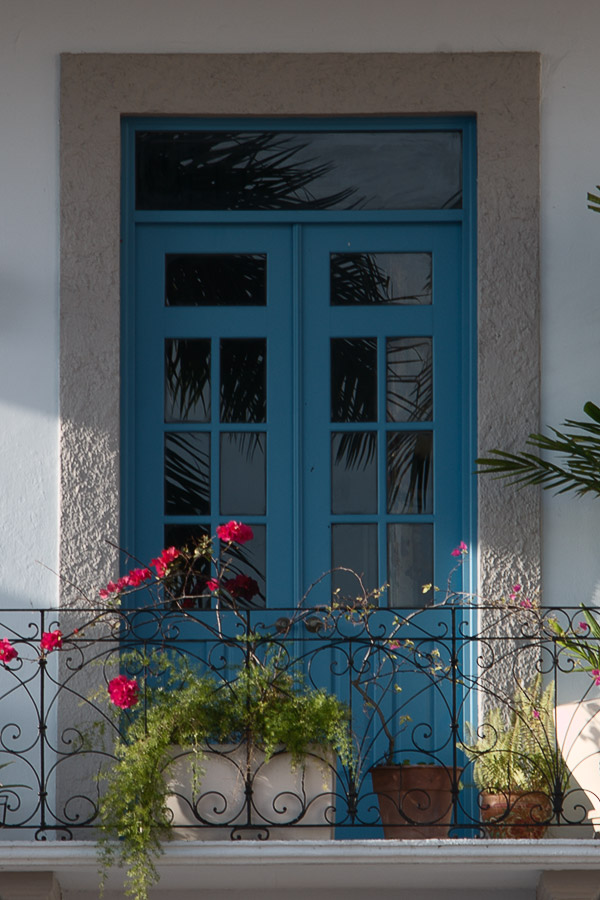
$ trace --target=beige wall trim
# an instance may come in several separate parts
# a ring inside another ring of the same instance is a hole
[[[385,54],[131,54],[65,54],[61,61],[61,347],[60,370],[61,426],[61,572],[76,574],[79,584],[96,586],[114,571],[117,556],[101,539],[119,539],[119,322],[120,118],[124,115],[251,116],[379,116],[476,114],[478,135],[478,435],[480,448],[519,446],[539,422],[539,55],[535,53]],[[488,478],[479,483],[479,531],[483,589],[503,585],[518,572],[526,583],[537,582],[540,550],[539,494],[533,490],[517,495]],[[76,600],[63,588],[62,603]]]
[[[600,871],[577,871],[561,871],[543,872],[538,885],[536,896],[537,900],[600,900]]]
[[[0,900],[61,900],[61,893],[59,885],[52,872],[42,872],[20,873],[2,872],[0,879]]]

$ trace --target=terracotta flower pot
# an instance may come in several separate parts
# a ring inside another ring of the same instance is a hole
[[[401,839],[444,838],[448,836],[452,813],[453,770],[439,765],[384,765],[375,767],[371,771],[374,790],[377,794],[385,838]],[[462,769],[456,769],[456,779],[460,777]]]
[[[546,794],[539,792],[510,792],[495,794],[482,791],[480,802],[482,818],[486,825],[487,836],[494,838],[516,838],[539,839],[544,836],[553,813],[551,800]]]

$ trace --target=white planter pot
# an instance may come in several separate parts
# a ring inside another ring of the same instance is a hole
[[[582,788],[592,807],[587,816],[593,825],[595,831],[600,831],[600,699],[591,699],[578,702],[562,704],[555,708],[555,717],[557,742],[566,763],[574,779]]]
[[[334,836],[335,807],[334,802],[335,757],[316,748],[296,768],[292,767],[290,754],[279,748],[267,763],[264,753],[255,747],[248,755],[247,745],[220,745],[207,750],[203,758],[196,763],[193,752],[174,747],[173,760],[169,767],[170,778],[167,805],[172,814],[173,838],[188,840],[230,840],[234,829],[236,838],[255,840],[268,838],[272,840],[332,840]],[[192,789],[194,767],[204,772],[196,790]],[[249,802],[245,792],[247,776],[252,787],[251,798]]]

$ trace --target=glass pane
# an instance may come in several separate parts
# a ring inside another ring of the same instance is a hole
[[[253,539],[241,546],[234,544],[230,545],[228,552],[232,559],[231,565],[226,573],[223,573],[223,586],[225,591],[230,594],[231,598],[239,607],[263,607],[265,602],[266,542],[266,526],[250,524],[253,532]],[[280,595],[274,605],[286,605],[286,601]],[[245,576],[242,580],[239,576]]]
[[[387,420],[396,422],[419,421],[431,421],[433,417],[433,386],[432,341],[431,337],[412,337],[387,339],[387,373],[386,400]]]
[[[460,208],[462,204],[462,136],[460,131],[414,131],[261,132],[141,131],[136,133],[136,209],[213,209],[242,210],[297,209],[429,209]]]
[[[221,381],[220,390],[222,422],[266,422],[266,338],[226,339],[220,341],[220,361]]]
[[[266,254],[194,254],[176,255],[168,254],[165,263],[165,306],[246,306],[266,304]]]
[[[333,338],[331,342],[331,418],[333,422],[377,421],[377,343],[375,338]]]
[[[220,462],[220,513],[224,515],[238,516],[251,514],[263,516],[266,512],[266,483],[265,478],[266,456],[266,434],[251,432],[221,433],[220,444],[221,455]]]
[[[366,591],[379,587],[378,580],[377,524],[368,524],[333,524],[332,529],[332,568],[344,567],[361,576]],[[356,578],[349,572],[334,572],[332,574],[332,586],[334,591],[339,588],[339,599],[352,600],[360,595],[360,586]]]
[[[166,339],[165,344],[165,422],[210,422],[210,339]]]
[[[169,588],[169,594],[166,599],[172,598],[181,607],[185,609],[209,609],[211,605],[211,597],[206,587],[206,583],[210,577],[210,568],[205,558],[199,558],[194,563],[189,573],[177,577],[174,581],[170,579]],[[194,542],[199,538],[210,534],[207,526],[191,524],[166,524],[164,528],[164,547],[175,546],[181,548]]]
[[[388,604],[393,607],[419,607],[425,605],[431,595],[423,595],[422,586],[433,582],[433,524],[396,523],[388,526]]]
[[[360,514],[377,512],[377,436],[375,432],[344,432],[331,434],[331,510],[333,514]]]
[[[387,472],[388,512],[398,514],[433,513],[432,487],[433,483],[432,471],[433,435],[431,431],[389,433],[387,445]]]
[[[210,436],[206,433],[180,433],[173,432],[165,434],[165,513],[171,515],[205,515],[210,513]]]
[[[330,305],[378,305],[385,304],[408,305],[430,305],[432,301],[432,258],[430,253],[333,253],[330,258]]]

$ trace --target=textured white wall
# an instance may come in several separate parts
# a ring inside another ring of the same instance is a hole
[[[596,40],[600,31],[600,5],[594,0],[503,0],[357,0],[126,0],[4,0],[0,9],[0,284],[0,419],[0,604],[21,605],[56,602],[56,578],[34,562],[39,559],[55,569],[57,552],[58,238],[58,53],[63,52],[386,51],[409,52],[537,50],[543,57],[542,155],[542,419],[549,424],[577,415],[586,399],[600,400],[598,351],[600,309],[595,264],[600,232],[600,217],[586,210],[586,191],[600,181],[596,95],[600,77]],[[600,578],[597,547],[600,519],[600,503],[547,498],[544,526],[544,578],[547,602],[589,600]]]

